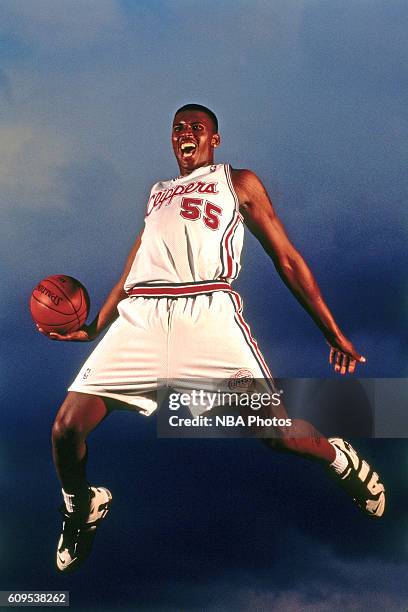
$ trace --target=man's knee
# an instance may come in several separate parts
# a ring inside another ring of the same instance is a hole
[[[64,415],[60,415],[55,418],[52,430],[52,437],[53,441],[57,443],[64,441],[77,441],[85,439],[86,436],[80,423],[68,416]]]
[[[61,406],[56,416],[52,429],[52,438],[54,442],[80,440],[86,437],[83,424],[81,421],[80,412],[77,408],[78,406],[78,398],[73,394],[69,394]]]

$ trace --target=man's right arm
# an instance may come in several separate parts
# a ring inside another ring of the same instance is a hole
[[[117,306],[120,301],[127,297],[123,287],[141,243],[143,230],[136,239],[128,255],[122,275],[109,294],[105,302],[93,321],[90,325],[84,324],[80,330],[63,335],[55,333],[46,333],[39,327],[39,331],[54,340],[85,342],[93,340],[111,323],[116,319],[118,315]]]

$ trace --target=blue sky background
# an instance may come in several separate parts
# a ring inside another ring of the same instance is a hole
[[[212,107],[219,117],[222,143],[216,160],[255,170],[264,182],[289,233],[310,264],[337,319],[368,361],[358,374],[370,377],[407,377],[406,317],[408,296],[406,251],[408,178],[407,55],[408,8],[405,1],[242,0],[201,3],[195,0],[159,1],[79,0],[3,0],[0,5],[0,253],[3,271],[0,313],[2,403],[5,415],[0,460],[3,465],[2,488],[8,503],[1,523],[4,588],[71,588],[74,609],[106,609],[175,610],[250,610],[405,609],[408,601],[402,577],[406,569],[407,527],[400,500],[405,500],[406,442],[364,441],[359,444],[381,467],[394,495],[389,514],[380,526],[366,523],[345,497],[321,476],[320,468],[295,459],[273,456],[250,441],[156,441],[153,422],[130,415],[113,415],[91,440],[91,474],[113,488],[117,505],[92,561],[82,573],[63,582],[51,572],[58,521],[53,509],[59,502],[49,451],[49,429],[67,385],[92,347],[51,343],[35,333],[28,309],[29,294],[39,278],[61,272],[79,278],[90,290],[93,316],[118,276],[136,232],[141,228],[150,183],[178,174],[170,143],[170,126],[174,111],[185,102],[199,102]],[[324,339],[282,284],[254,238],[247,236],[242,275],[236,285],[244,296],[246,317],[275,375],[330,377]],[[21,525],[29,505],[37,529],[21,536]],[[31,536],[42,550],[27,551]]]

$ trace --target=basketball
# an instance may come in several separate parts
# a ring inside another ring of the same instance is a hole
[[[86,289],[79,281],[72,277],[64,275],[53,275],[41,280],[32,291],[30,302],[30,308],[31,314],[36,324],[47,333],[54,332],[61,334],[77,331],[85,322],[89,313],[90,302],[88,293]]]

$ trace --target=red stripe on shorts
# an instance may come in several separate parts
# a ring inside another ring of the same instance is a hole
[[[248,342],[253,348],[259,361],[260,368],[267,374],[267,377],[273,381],[272,375],[260,350],[256,341],[252,336],[248,325],[241,314],[242,310],[242,301],[240,297],[236,292],[232,291],[231,294],[235,307],[236,313],[236,320]]]

